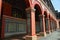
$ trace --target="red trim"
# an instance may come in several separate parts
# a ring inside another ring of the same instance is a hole
[[[33,6],[34,8],[37,4],[38,8],[39,12],[40,11],[41,14],[43,10],[42,7],[41,3],[36,0],[35,2],[34,0]]]
[[[4,31],[5,23],[5,19],[3,17],[2,24],[3,24],[2,27],[1,37],[3,40],[4,36]]]
[[[0,16],[1,14],[2,4],[2,0],[0,0]]]

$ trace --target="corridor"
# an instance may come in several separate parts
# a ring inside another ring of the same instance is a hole
[[[40,40],[60,40],[60,30],[57,30],[53,32],[52,33],[47,35],[46,37],[41,37],[37,39]]]

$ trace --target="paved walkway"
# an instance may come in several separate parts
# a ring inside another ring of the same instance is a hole
[[[58,31],[55,31],[45,37],[41,37],[37,39],[39,40],[60,40],[60,30],[56,30]]]

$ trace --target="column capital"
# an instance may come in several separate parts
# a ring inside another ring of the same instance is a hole
[[[25,9],[27,13],[31,13],[31,11],[35,12],[36,10],[36,9],[29,7]]]

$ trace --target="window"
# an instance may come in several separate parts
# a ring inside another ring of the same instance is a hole
[[[6,19],[6,24],[5,29],[5,33],[13,33],[17,32],[22,33],[20,32],[25,33],[26,33],[26,20],[21,20],[17,21],[16,19],[16,21],[14,20],[8,19],[10,20]]]

